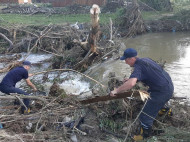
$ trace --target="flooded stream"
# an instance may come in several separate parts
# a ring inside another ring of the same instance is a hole
[[[129,39],[123,40],[124,43],[122,48],[120,50],[120,55],[122,55],[125,48],[135,48],[138,52],[138,57],[149,57],[156,61],[162,60],[166,61],[165,70],[170,74],[175,86],[175,96],[186,97],[190,98],[190,93],[189,95],[190,89],[190,33],[151,33]],[[108,78],[108,74],[111,72],[115,72],[117,77],[122,80],[125,77],[129,77],[131,69],[128,65],[126,65],[124,61],[110,59],[98,65],[92,66],[86,73],[91,77],[97,80],[103,84],[107,86]],[[60,85],[66,92],[70,94],[74,94],[78,95],[84,92],[90,92],[90,86],[92,87],[88,81],[81,80],[82,76],[78,74],[70,72],[68,73],[66,72],[61,74],[61,78],[66,78],[64,82],[60,83]],[[49,54],[32,54],[26,59],[33,63],[37,63],[39,62],[44,63],[40,66],[35,66],[31,69],[30,73],[37,72],[47,70],[50,64],[49,62],[43,62],[47,59],[53,56]],[[57,73],[52,72],[48,76],[49,80],[52,80],[57,77]],[[40,75],[34,76],[33,79],[38,80],[38,83],[41,83],[43,75],[41,73]],[[48,82],[43,85],[47,87],[47,92],[52,83]],[[5,74],[3,72],[0,76],[1,80]],[[1,68],[7,64],[1,63],[0,64]]]
[[[147,57],[151,58],[156,61],[158,61],[162,60],[166,61],[165,68],[165,69],[170,75],[174,83],[175,89],[175,96],[183,97],[187,97],[190,98],[190,93],[189,95],[190,89],[190,33],[151,33],[133,38],[128,39],[122,41],[124,42],[126,47],[123,47],[120,52],[120,55],[122,55],[125,48],[135,48],[138,52],[138,56],[141,57]],[[123,78],[126,74],[126,77],[129,77],[130,73],[130,66],[126,65],[124,61],[120,61],[120,60],[115,61],[111,60],[113,61],[108,61],[99,66],[99,67],[95,69],[97,70],[90,74],[97,78],[95,79],[101,80],[105,80],[110,72],[116,72],[116,76],[120,78]]]
[[[139,57],[149,57],[157,61],[162,60],[166,61],[165,70],[170,74],[175,86],[175,91],[174,91],[176,96],[186,96],[190,99],[190,93],[189,95],[190,89],[190,33],[155,33],[153,34],[148,34],[141,36],[138,37],[134,39],[129,39],[126,43],[127,47],[134,47],[139,53]]]

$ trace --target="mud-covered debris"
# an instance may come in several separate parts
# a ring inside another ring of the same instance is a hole
[[[124,83],[117,78],[116,77],[115,72],[110,72],[108,76],[109,80],[108,83],[108,87],[110,91],[114,90],[114,88],[116,88],[123,84]]]
[[[55,97],[62,96],[64,98],[66,96],[66,92],[64,91],[65,90],[60,88],[58,83],[56,82],[54,82],[52,86],[50,88],[49,96]]]

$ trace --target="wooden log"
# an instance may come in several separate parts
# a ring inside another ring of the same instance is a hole
[[[117,94],[115,95],[117,96],[112,97],[109,95],[105,96],[101,96],[97,97],[84,100],[79,101],[83,104],[89,104],[97,102],[106,101],[112,100],[125,98],[128,97],[140,97],[140,95],[139,91],[126,91],[128,92],[124,92]]]
[[[24,95],[20,95],[16,94],[18,95],[11,95],[0,96],[0,99],[17,99],[18,96],[20,97],[18,98],[25,99],[23,98],[27,99],[25,98],[32,99],[39,100],[45,103],[47,103],[47,102],[44,98],[44,97],[39,96],[41,97],[33,96]]]
[[[140,91],[136,90],[134,91],[128,91],[117,94],[115,95],[117,96],[111,97],[110,95],[104,96],[99,96],[97,97],[84,100],[81,100],[80,103],[83,104],[89,104],[99,102],[112,100],[121,99],[129,97],[133,97],[141,99],[139,98],[141,98],[140,95]],[[188,99],[185,97],[173,97],[171,99],[177,100],[184,99]]]
[[[92,24],[91,30],[89,35],[89,39],[88,43],[90,44],[90,48],[92,53],[97,53],[97,47],[96,42],[98,37],[99,37],[98,33],[99,35],[99,27],[100,29],[99,23],[99,19],[100,9],[98,5],[94,4],[90,10],[91,18],[91,23],[92,21],[91,26]]]

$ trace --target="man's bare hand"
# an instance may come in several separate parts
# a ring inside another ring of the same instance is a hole
[[[115,97],[113,96],[117,96],[114,94],[117,94],[117,89],[115,88],[114,90],[110,92],[110,96]]]

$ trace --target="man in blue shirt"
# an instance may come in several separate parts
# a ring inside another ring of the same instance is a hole
[[[28,77],[33,75],[32,74],[28,74],[28,70],[30,69],[31,65],[32,64],[28,61],[24,61],[22,66],[20,66],[16,67],[9,71],[3,79],[1,83],[0,84],[0,91],[7,94],[14,93],[22,94],[26,95],[30,95],[24,91],[20,89],[15,87],[16,83],[23,79],[25,79],[26,82],[28,86],[30,86],[34,91],[38,91],[37,90],[35,86],[30,80]],[[30,103],[29,99],[23,99],[23,101],[27,108],[28,108]],[[21,112],[24,113],[25,109],[23,105],[21,108]]]
[[[150,93],[150,97],[147,101],[143,110],[139,117],[139,119],[141,123],[142,133],[139,135],[135,135],[134,137],[134,141],[141,140],[150,136],[152,131],[152,127],[154,119],[157,115],[159,111],[169,100],[172,97],[174,89],[172,81],[168,73],[159,65],[154,61],[149,58],[138,58],[137,56],[137,52],[134,48],[129,48],[125,50],[123,56],[119,59],[121,60],[125,60],[126,64],[130,65],[130,67],[134,67],[134,70],[127,81],[122,85],[110,93],[111,96],[115,96],[115,94],[131,89],[135,85],[137,81],[141,81],[144,83],[149,86],[149,88],[148,92]]]

